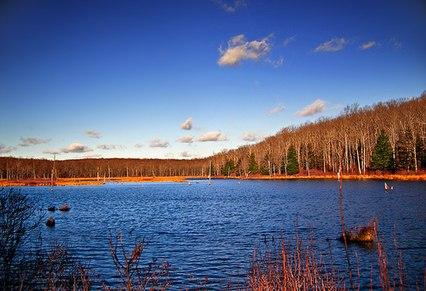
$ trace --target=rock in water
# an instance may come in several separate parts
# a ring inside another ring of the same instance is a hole
[[[59,208],[60,211],[66,212],[70,210],[70,206],[66,203],[62,204]]]
[[[357,242],[362,243],[369,242],[373,242],[375,237],[374,229],[374,225],[369,225],[367,226],[354,228],[349,230],[350,231],[345,231],[345,234],[347,242]],[[343,242],[343,235],[342,234],[340,238]]]
[[[46,226],[50,227],[54,227],[55,225],[55,219],[53,217],[49,217],[46,222]]]

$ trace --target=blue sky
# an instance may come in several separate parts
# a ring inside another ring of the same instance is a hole
[[[421,1],[223,1],[104,1],[3,1],[0,5],[0,156],[10,156],[51,158],[54,151],[60,159],[90,157],[140,157],[179,158],[200,157],[256,141],[285,127],[315,120],[322,116],[335,116],[346,105],[354,103],[365,105],[394,98],[417,96],[426,89],[426,4]]]

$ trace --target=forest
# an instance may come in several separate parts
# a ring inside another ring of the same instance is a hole
[[[341,114],[333,118],[321,118],[314,122],[284,128],[276,134],[255,144],[242,146],[236,149],[223,151],[210,157],[186,160],[172,159],[133,159],[111,158],[62,160],[33,159],[10,157],[0,157],[0,179],[14,180],[88,177],[92,178],[168,176],[230,176],[245,177],[261,175],[305,175],[335,173],[341,168],[342,173],[363,175],[373,172],[419,172],[426,168],[426,147],[425,140],[426,122],[425,118],[426,106],[426,92],[418,97],[387,101],[364,107],[355,104],[345,107]]]

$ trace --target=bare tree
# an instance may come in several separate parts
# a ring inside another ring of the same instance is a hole
[[[14,265],[17,255],[18,250],[23,244],[29,233],[39,225],[41,220],[35,216],[37,209],[27,196],[21,194],[11,189],[7,190],[0,190],[0,275],[0,281],[4,289],[14,284],[12,276],[14,269]]]

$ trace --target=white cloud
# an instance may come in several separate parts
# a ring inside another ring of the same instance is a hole
[[[192,128],[192,117],[190,117],[184,121],[181,125],[181,129],[186,130],[191,130]]]
[[[49,139],[44,139],[32,137],[27,137],[29,138],[21,138],[21,143],[19,145],[23,147],[26,147],[34,145],[44,144],[49,142],[51,140]]]
[[[255,133],[251,132],[247,132],[243,133],[242,139],[245,141],[250,142],[254,142],[258,140],[258,136]]]
[[[362,50],[367,50],[372,48],[376,46],[376,42],[374,41],[369,41],[364,43],[360,46],[361,51]]]
[[[297,115],[304,117],[314,115],[316,114],[324,111],[326,103],[322,100],[321,99],[317,99],[312,103],[308,105],[298,112],[297,111]]]
[[[296,37],[294,34],[293,36],[285,38],[283,42],[283,46],[286,47],[291,43],[295,41]]]
[[[121,145],[107,144],[102,144],[97,146],[98,149],[107,150],[115,150],[121,149],[125,148]]]
[[[247,41],[244,35],[240,34],[233,37],[228,41],[228,48],[224,51],[221,47],[219,50],[221,55],[217,63],[222,66],[233,66],[238,65],[241,61],[246,60],[257,60],[268,54],[271,48],[271,44],[270,41],[271,35],[259,40]]]
[[[136,148],[141,148],[144,146],[142,145],[144,144],[138,143],[133,146]]]
[[[267,59],[266,58],[266,62],[270,64],[273,68],[278,68],[282,66],[284,62],[284,58],[282,57],[280,58],[275,60]]]
[[[10,153],[16,150],[16,148],[11,146],[6,146],[2,144],[0,144],[0,154],[5,154]]]
[[[341,50],[345,48],[348,43],[348,42],[346,39],[342,38],[334,38],[330,40],[320,44],[314,50],[314,52],[336,52]]]
[[[184,151],[181,153],[181,157],[186,158],[188,158],[192,156],[191,154],[186,151]]]
[[[88,136],[92,138],[100,139],[99,138],[101,137],[101,133],[97,131],[93,130],[88,130],[84,133]]]
[[[150,147],[155,148],[159,147],[160,148],[165,148],[169,146],[169,142],[168,141],[162,140],[158,138],[151,140],[150,145]]]
[[[179,138],[178,137],[177,141],[183,143],[187,143],[189,144],[193,142],[193,137],[191,136],[183,136]]]
[[[220,0],[212,0],[213,4],[214,3],[223,10],[228,13],[232,13],[236,12],[239,9],[246,6],[246,1],[244,0],[236,0],[232,1]]]
[[[396,49],[400,49],[402,46],[402,42],[396,38],[394,37],[390,39],[390,44]]]
[[[80,143],[72,143],[65,148],[61,149],[61,152],[64,153],[81,153],[93,151],[93,150],[88,147],[87,146]]]
[[[219,131],[213,131],[205,133],[198,138],[198,141],[202,142],[217,141],[226,141],[227,139],[227,137]]]
[[[268,115],[272,115],[277,114],[283,111],[286,108],[281,104],[277,104],[277,105],[273,107],[268,111]]]

